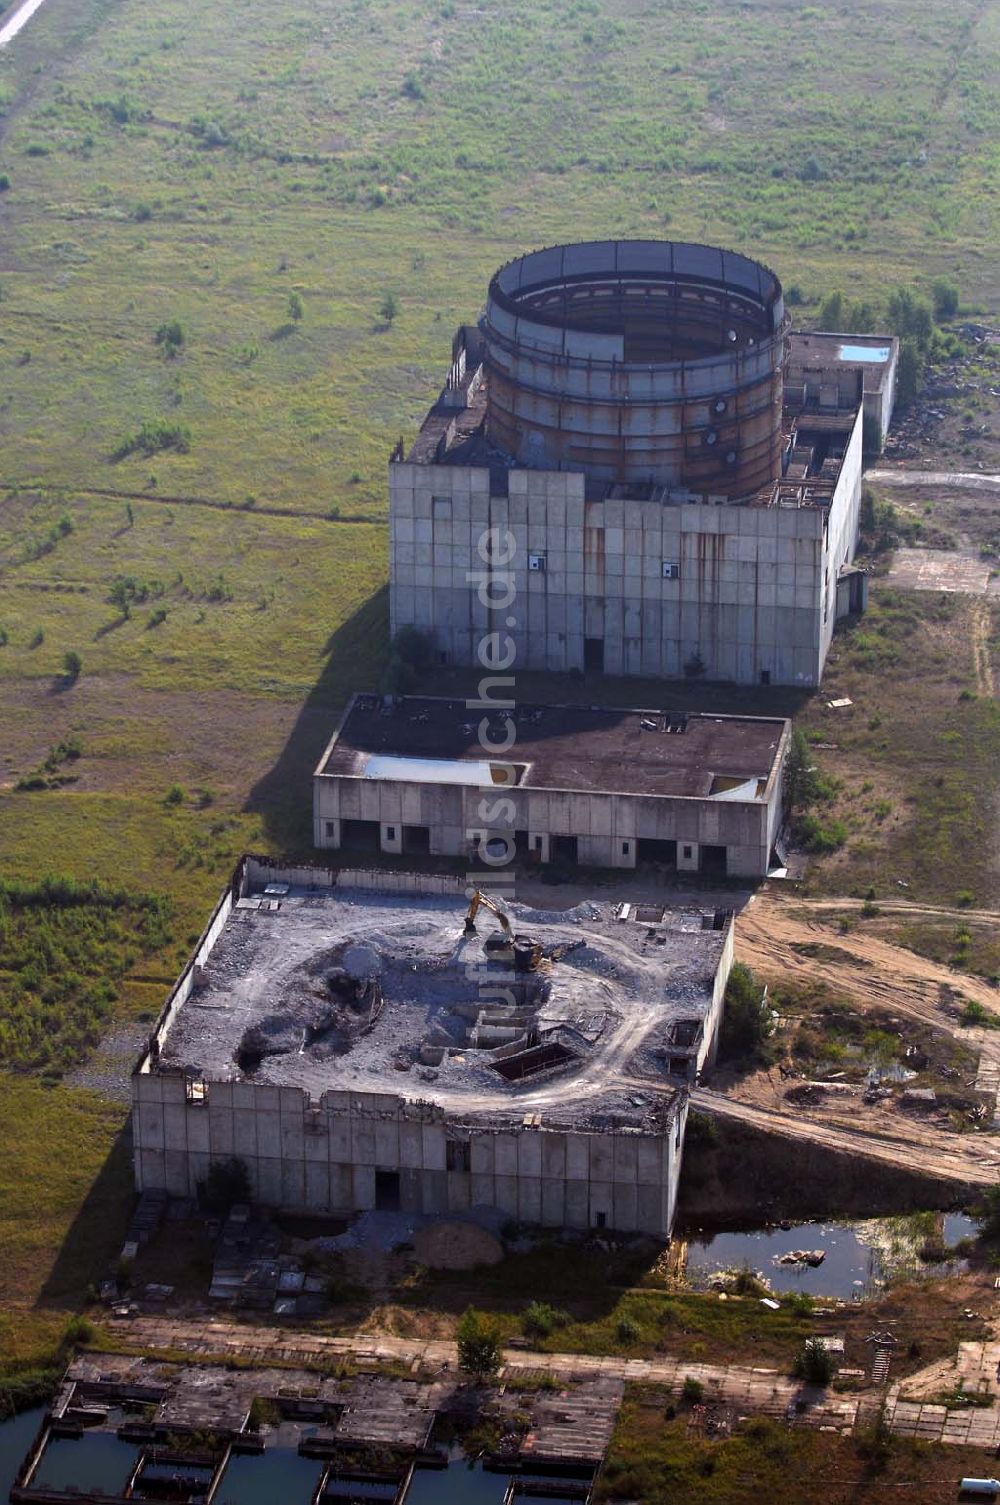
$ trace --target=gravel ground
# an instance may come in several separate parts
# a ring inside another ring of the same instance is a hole
[[[65,1085],[90,1089],[110,1100],[126,1103],[130,1102],[130,1076],[148,1037],[150,1025],[135,1021],[117,1027],[104,1039],[86,1062],[65,1076]]]

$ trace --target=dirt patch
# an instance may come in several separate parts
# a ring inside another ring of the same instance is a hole
[[[413,1239],[416,1261],[433,1269],[465,1270],[501,1263],[504,1257],[502,1242],[487,1230],[471,1224],[447,1222],[420,1229]]]

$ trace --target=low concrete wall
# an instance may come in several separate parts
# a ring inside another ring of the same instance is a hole
[[[673,1219],[686,1101],[679,1100],[673,1121],[654,1134],[630,1128],[590,1132],[559,1126],[470,1126],[449,1118],[439,1106],[386,1094],[329,1091],[316,1103],[301,1089],[242,1082],[206,1082],[193,1091],[184,1076],[148,1074],[133,1078],[133,1129],[139,1185],[193,1197],[212,1163],[236,1156],[247,1166],[253,1198],[264,1205],[320,1214],[341,1214],[378,1207],[386,1176],[402,1210],[434,1214],[464,1211],[473,1206],[494,1207],[517,1221],[553,1227],[598,1227],[668,1236]]]

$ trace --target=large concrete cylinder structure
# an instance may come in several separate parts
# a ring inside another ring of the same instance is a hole
[[[772,484],[781,471],[782,374],[787,323],[779,279],[764,266],[742,255],[695,243],[625,240],[572,244],[534,252],[506,264],[493,277],[482,322],[487,380],[487,438],[502,452],[530,468],[581,471],[596,481],[657,484],[702,495],[739,499]]]

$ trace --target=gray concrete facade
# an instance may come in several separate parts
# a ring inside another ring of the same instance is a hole
[[[834,623],[837,576],[854,555],[860,497],[862,414],[860,406],[847,422],[845,454],[834,487],[814,506],[800,493],[764,506],[677,498],[663,492],[637,501],[613,494],[591,501],[583,473],[514,468],[505,474],[506,493],[498,496],[489,466],[395,460],[390,466],[390,545],[391,629],[413,626],[429,636],[442,664],[475,665],[482,638],[497,628],[497,613],[484,605],[478,586],[484,572],[483,538],[503,538],[511,557],[502,572],[510,578],[517,668],[559,671],[597,669],[612,675],[679,678],[695,670],[712,679],[807,686],[819,684]]]
[[[379,1206],[376,1177],[398,1174],[398,1205],[402,1211],[432,1214],[463,1212],[474,1206],[496,1207],[517,1221],[551,1227],[616,1229],[667,1235],[673,1223],[687,1104],[681,1101],[668,1132],[646,1132],[632,1127],[590,1134],[546,1125],[485,1127],[455,1119],[433,1104],[409,1103],[395,1094],[330,1091],[313,1101],[302,1089],[233,1082],[202,1083],[196,1096],[184,1075],[139,1074],[133,1081],[133,1124],[137,1188],[159,1188],[176,1197],[195,1196],[212,1163],[236,1156],[247,1166],[254,1200],[267,1206],[335,1216]]]

